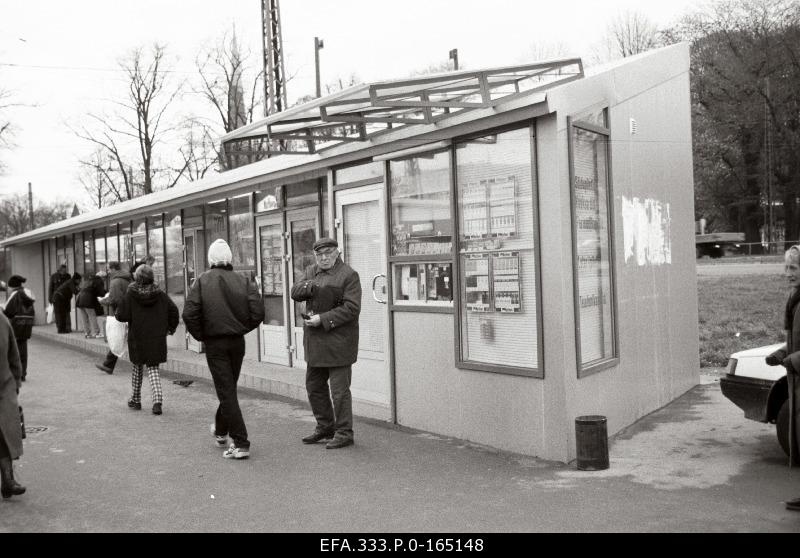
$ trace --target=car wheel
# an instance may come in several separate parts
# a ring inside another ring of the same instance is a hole
[[[789,420],[790,416],[789,409],[789,402],[787,398],[781,406],[776,419],[776,432],[780,446],[788,457],[790,453],[789,438]],[[800,456],[795,456],[795,464],[800,464]]]

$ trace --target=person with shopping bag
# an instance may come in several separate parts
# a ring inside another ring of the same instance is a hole
[[[114,261],[108,263],[110,283],[108,293],[99,302],[107,308],[106,335],[109,344],[109,350],[103,362],[95,365],[99,370],[112,375],[119,356],[124,353],[124,347],[116,351],[112,350],[111,343],[117,341],[119,335],[118,330],[124,336],[127,331],[126,326],[117,324],[114,315],[132,280],[131,274],[121,269],[120,262]],[[123,337],[125,344],[127,339]],[[115,338],[112,342],[111,336]]]
[[[153,269],[148,265],[142,265],[137,268],[133,280],[118,306],[115,315],[116,320],[129,324],[127,340],[129,359],[132,364],[132,395],[128,402],[128,407],[135,410],[141,410],[141,390],[144,370],[146,367],[153,396],[152,414],[162,415],[162,402],[163,396],[159,373],[159,365],[167,360],[167,349],[166,336],[174,334],[179,322],[179,312],[177,307],[167,294],[155,283]]]
[[[35,296],[31,290],[23,287],[26,278],[19,275],[13,275],[9,278],[8,285],[12,290],[2,312],[9,318],[16,341],[19,353],[22,369],[21,381],[26,381],[28,356],[27,343],[32,333],[32,328],[35,318]]]

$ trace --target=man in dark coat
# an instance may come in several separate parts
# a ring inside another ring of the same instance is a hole
[[[8,282],[8,286],[11,290],[3,311],[11,323],[17,344],[22,368],[21,380],[26,382],[28,356],[27,347],[27,341],[31,337],[32,327],[35,317],[35,298],[31,290],[22,286],[26,282],[26,278],[19,275],[12,275]]]
[[[110,282],[108,294],[101,300],[101,304],[108,307],[107,315],[114,316],[118,306],[126,292],[130,283],[132,280],[132,276],[129,272],[121,270],[120,262],[113,261],[108,264]],[[108,374],[113,374],[114,369],[118,358],[114,353],[109,350],[106,356],[105,361],[101,364],[96,364],[97,368]]]
[[[257,327],[264,318],[263,303],[254,282],[233,271],[231,249],[223,239],[217,239],[209,246],[208,261],[211,268],[199,276],[193,284],[187,297],[183,312],[183,320],[189,333],[196,339],[204,343],[206,357],[219,401],[212,432],[218,447],[225,447],[228,434],[234,441],[222,456],[231,459],[244,459],[249,457],[250,444],[238,400],[237,385],[245,352],[244,335]]]
[[[81,281],[81,275],[76,272],[69,281],[66,281],[57,287],[53,295],[53,302],[55,318],[58,333],[69,333],[72,331],[71,327],[70,306],[73,295],[77,294]]]
[[[4,314],[0,313],[0,473],[1,479],[0,488],[3,498],[9,498],[14,495],[19,495],[24,493],[26,489],[14,480],[12,460],[18,459],[23,454],[21,422],[18,399],[18,395],[21,385],[22,369],[17,346],[10,322]]]
[[[54,302],[53,298],[56,291],[59,287],[70,279],[70,275],[65,264],[61,264],[55,274],[51,274],[48,292],[48,302],[52,304]]]
[[[359,275],[341,260],[336,239],[324,237],[317,240],[313,246],[316,262],[305,270],[304,277],[292,286],[291,297],[298,302],[305,302],[303,342],[307,364],[306,385],[309,401],[317,423],[314,433],[302,439],[303,443],[311,444],[332,438],[326,445],[329,450],[353,445],[352,399],[350,389],[353,363],[357,361],[359,336],[359,318],[362,292]]]
[[[162,400],[163,396],[158,369],[160,364],[167,361],[167,349],[166,336],[174,334],[179,322],[179,313],[177,307],[167,294],[154,283],[153,269],[147,265],[140,265],[134,276],[134,282],[130,284],[115,313],[115,317],[118,321],[128,323],[128,345],[129,359],[133,366],[132,375],[133,394],[127,405],[134,410],[141,410],[141,389],[144,369],[146,366],[153,395],[153,414],[158,415],[162,414]]]

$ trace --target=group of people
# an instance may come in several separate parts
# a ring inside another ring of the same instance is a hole
[[[307,364],[306,389],[316,424],[315,430],[301,441],[307,445],[325,441],[328,449],[342,448],[354,444],[351,392],[352,365],[357,359],[362,288],[358,274],[342,261],[336,240],[325,236],[314,243],[315,262],[291,288],[291,298],[303,306],[304,345]],[[77,273],[71,275],[63,264],[51,278],[48,292],[59,334],[71,332],[69,315],[72,296],[77,295],[76,306],[82,315],[86,337],[102,337],[96,316],[106,313],[127,325],[127,349],[132,368],[132,392],[127,404],[133,411],[142,409],[141,389],[146,368],[152,394],[152,414],[163,414],[163,396],[158,367],[168,359],[166,337],[175,333],[179,323],[178,307],[154,280],[152,256],[132,265],[130,272],[122,270],[118,261],[108,263],[109,289],[105,288],[105,274],[101,273],[84,279]],[[231,248],[220,238],[208,246],[209,269],[194,281],[186,298],[182,318],[188,332],[205,346],[205,355],[219,402],[210,432],[217,446],[224,449],[223,458],[244,459],[250,456],[250,441],[238,399],[237,386],[245,353],[245,336],[264,320],[264,305],[256,283],[233,270]],[[0,465],[3,499],[24,493],[26,489],[14,480],[12,462],[22,455],[21,409],[17,396],[27,373],[27,341],[33,321],[34,294],[22,286],[26,278],[14,275],[7,284],[11,290],[0,324]],[[112,375],[119,356],[110,350],[102,363],[95,366],[104,372]],[[31,317],[16,319],[16,315]]]

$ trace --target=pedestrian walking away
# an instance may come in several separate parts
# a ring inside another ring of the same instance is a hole
[[[359,275],[341,260],[336,239],[324,237],[317,240],[313,246],[316,262],[306,269],[302,278],[291,287],[291,299],[305,304],[303,335],[303,342],[307,364],[306,379],[307,396],[317,423],[314,433],[302,439],[305,444],[313,444],[327,439],[326,449],[336,449],[352,445],[354,441],[351,391],[352,365],[357,360],[359,337],[359,319],[362,293]]]
[[[114,316],[118,306],[125,294],[132,279],[131,274],[127,271],[122,270],[120,263],[116,261],[111,261],[108,265],[110,283],[108,292],[100,303],[108,308],[107,312],[108,316]],[[103,363],[94,365],[99,369],[108,374],[113,374],[118,358],[111,350],[109,350]]]
[[[130,284],[115,313],[115,317],[118,321],[128,323],[128,348],[129,358],[132,365],[132,394],[128,402],[129,409],[141,410],[141,390],[144,370],[146,367],[152,392],[152,413],[156,415],[162,414],[163,396],[159,372],[159,365],[167,360],[167,351],[166,336],[174,334],[179,322],[179,313],[177,307],[167,294],[154,283],[153,269],[147,265],[140,265],[134,275],[134,282]]]
[[[92,275],[85,275],[79,291],[76,298],[76,307],[79,315],[83,321],[85,338],[95,338],[104,337],[101,333],[97,318],[104,311],[97,300],[106,294],[105,282],[103,277],[100,273]]]
[[[238,399],[237,385],[245,352],[244,335],[258,327],[264,318],[264,306],[254,281],[233,271],[231,249],[223,239],[217,239],[209,246],[208,253],[209,270],[200,275],[193,284],[187,297],[183,313],[183,320],[189,333],[196,339],[204,343],[206,358],[219,401],[214,422],[210,429],[217,447],[225,447],[229,436],[233,442],[223,453],[223,457],[231,459],[244,459],[250,456],[250,443]]]
[[[789,459],[790,467],[800,464],[800,451],[798,451],[798,427],[800,423],[798,419],[798,402],[800,402],[800,351],[800,245],[794,245],[785,252],[784,261],[785,276],[791,288],[785,309],[783,322],[786,333],[786,343],[776,351],[766,357],[766,363],[771,366],[783,365],[786,369],[790,418],[789,423]],[[795,511],[800,511],[800,497],[786,502],[786,508]]]
[[[8,286],[11,290],[4,307],[3,312],[10,321],[17,345],[22,368],[21,381],[26,382],[28,357],[27,343],[31,336],[35,317],[35,296],[31,290],[22,286],[27,279],[19,275],[13,275],[9,278]]]
[[[22,367],[14,334],[10,323],[4,314],[0,313],[0,493],[4,499],[25,493],[26,489],[15,480],[13,469],[13,460],[17,460],[23,453],[22,439],[23,435],[21,424],[20,408],[18,398],[22,380]]]
[[[78,293],[82,278],[80,274],[75,272],[70,280],[63,283],[57,287],[53,295],[53,303],[56,324],[58,333],[71,333],[72,329],[71,324],[71,315],[70,306],[73,295]]]

